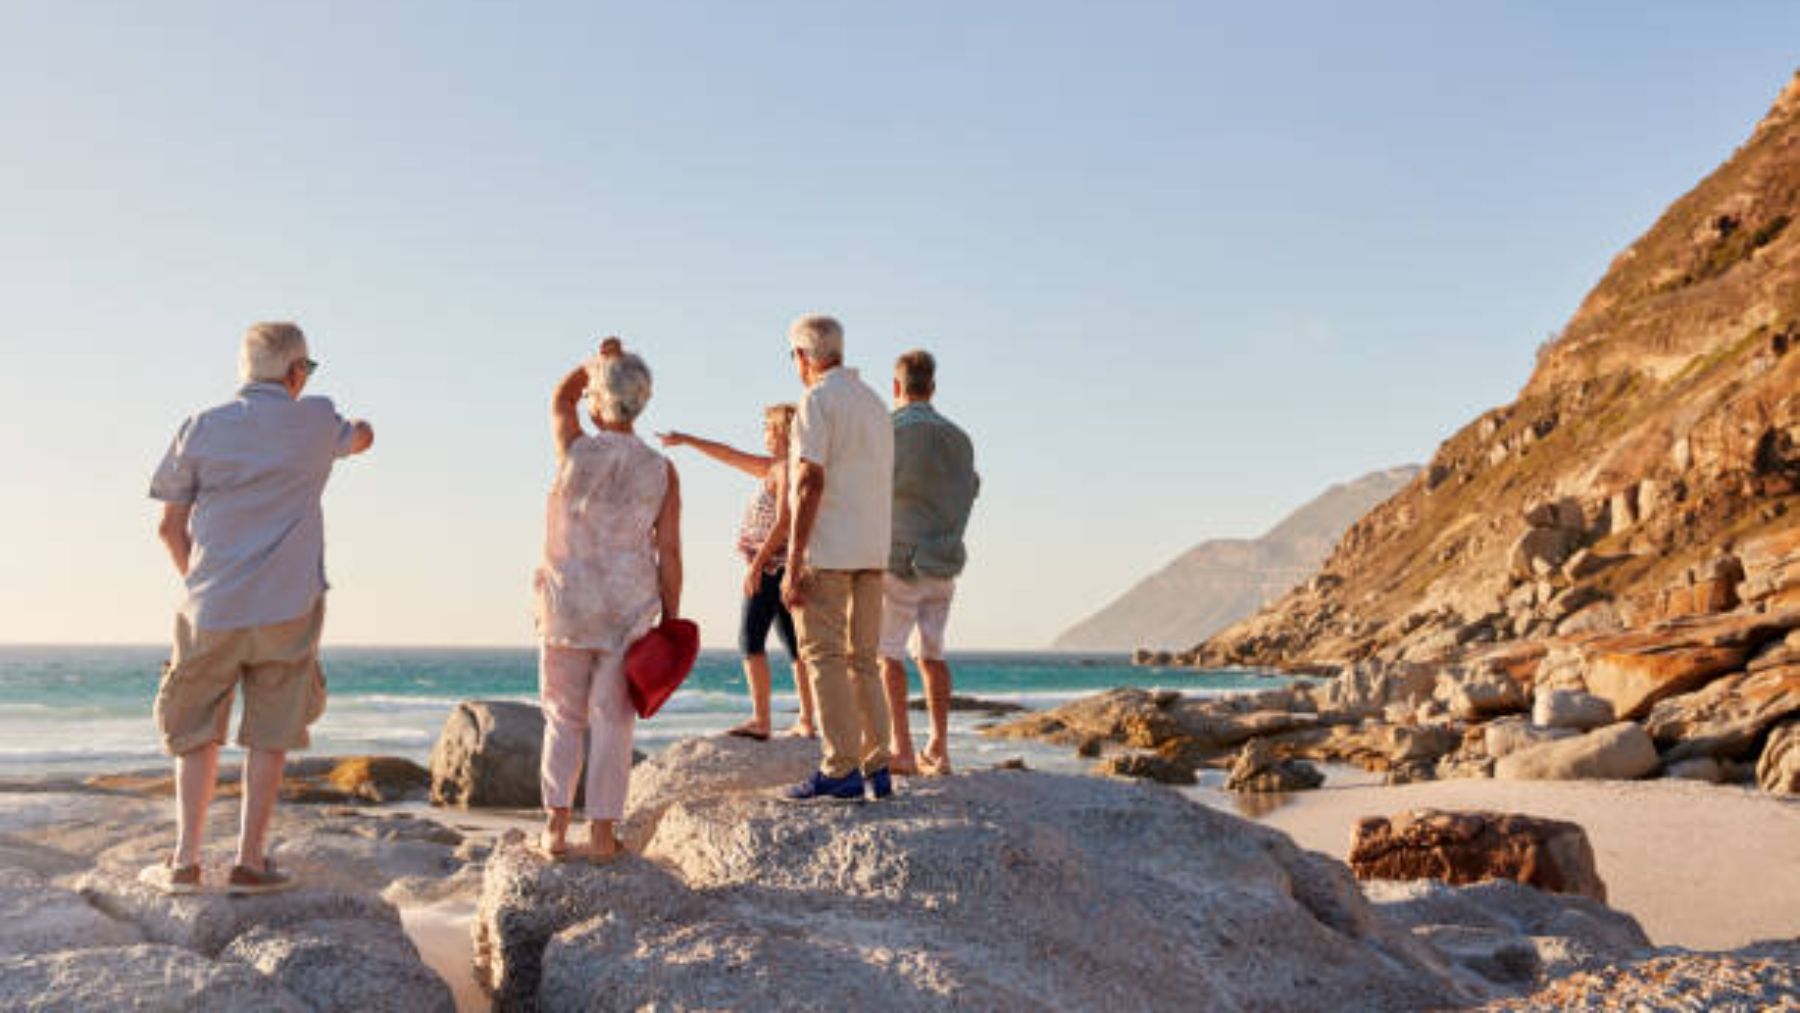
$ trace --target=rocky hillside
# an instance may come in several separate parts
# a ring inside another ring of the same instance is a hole
[[[1660,628],[1688,617],[1738,611],[1771,612],[1800,602],[1800,352],[1800,226],[1800,82],[1796,77],[1744,144],[1617,258],[1559,335],[1541,350],[1535,372],[1515,402],[1481,415],[1443,443],[1422,475],[1350,528],[1315,579],[1189,654],[1195,663],[1338,667],[1358,660],[1442,662],[1511,643],[1540,644]]]
[[[1350,524],[1400,489],[1421,470],[1415,465],[1376,472],[1331,488],[1300,508],[1259,538],[1214,540],[1200,543],[1058,637],[1052,647],[1064,650],[1129,650],[1140,647],[1162,650],[1185,648],[1250,615],[1285,592],[1311,577]]]

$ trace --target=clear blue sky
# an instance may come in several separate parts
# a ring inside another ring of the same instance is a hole
[[[1193,4],[184,4],[0,2],[0,427],[6,455],[0,514],[0,641],[158,641],[167,637],[177,584],[153,536],[147,477],[183,415],[231,396],[239,331],[256,318],[298,319],[324,366],[313,387],[377,425],[376,451],[340,467],[327,498],[335,643],[524,643],[551,458],[544,411],[551,384],[603,333],[620,332],[655,368],[659,390],[644,422],[755,444],[761,405],[797,395],[782,332],[801,311],[830,310],[847,322],[848,357],[883,388],[894,355],[918,343],[940,355],[940,406],[974,435],[985,480],[951,639],[963,647],[1036,647],[1199,539],[1256,534],[1330,483],[1428,454],[1479,410],[1509,400],[1528,375],[1534,348],[1562,323],[1613,256],[1742,140],[1800,62],[1800,6],[1789,3]],[[729,549],[748,480],[683,455],[690,608],[715,646],[731,642],[739,571]]]

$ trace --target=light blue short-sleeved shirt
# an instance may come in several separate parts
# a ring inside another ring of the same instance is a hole
[[[191,504],[190,532],[193,543],[185,608],[196,628],[233,629],[280,623],[308,613],[327,586],[323,563],[323,521],[321,497],[336,458],[348,454],[355,438],[355,425],[340,416],[329,399],[321,397],[292,398],[280,383],[256,382],[244,386],[234,400],[194,415],[183,423],[151,482],[150,497],[169,503]]]

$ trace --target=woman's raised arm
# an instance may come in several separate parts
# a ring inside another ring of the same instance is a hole
[[[559,458],[567,454],[568,448],[583,435],[578,406],[587,385],[587,371],[585,366],[578,366],[561,380],[554,393],[551,409],[551,422],[554,445]]]

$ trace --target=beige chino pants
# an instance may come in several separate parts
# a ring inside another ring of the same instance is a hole
[[[804,605],[794,613],[801,653],[813,689],[823,746],[822,773],[840,779],[859,767],[867,774],[888,766],[889,714],[877,659],[883,612],[883,570],[811,570],[803,584]]]

